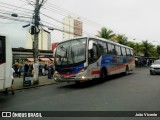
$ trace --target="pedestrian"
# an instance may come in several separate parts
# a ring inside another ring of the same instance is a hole
[[[15,72],[13,68],[13,66],[10,71],[11,72],[10,75],[11,73],[12,84],[11,85],[12,95],[14,95],[14,86],[13,88],[14,80],[14,75],[13,75]]]
[[[52,75],[51,77],[52,72],[51,74],[52,70],[51,65],[49,65],[48,70],[48,79],[51,79]]]
[[[21,75],[21,68],[22,68],[20,64],[18,67],[18,75],[19,79]]]
[[[13,86],[14,82],[14,77],[15,69],[14,71],[13,66],[10,70],[10,76],[8,76],[12,79],[11,84],[12,95],[14,95],[14,90]],[[8,88],[6,88],[4,93],[7,94],[8,94]]]

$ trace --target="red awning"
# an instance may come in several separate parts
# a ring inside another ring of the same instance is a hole
[[[30,62],[33,62],[34,60],[34,58],[28,58],[26,59]]]
[[[50,59],[48,58],[38,58],[42,61],[50,61]]]

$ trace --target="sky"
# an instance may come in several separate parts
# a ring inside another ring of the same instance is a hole
[[[45,24],[57,28],[62,28],[63,26],[61,22],[64,17],[68,15],[77,16],[75,17],[80,17],[83,23],[84,36],[90,34],[95,36],[102,26],[106,27],[110,29],[117,34],[123,34],[127,36],[130,41],[138,42],[142,42],[143,40],[147,40],[153,44],[160,44],[160,15],[159,13],[160,9],[159,4],[160,6],[160,0],[48,0],[41,9],[41,12],[53,19],[41,15],[42,24]],[[0,18],[0,33],[5,32],[14,38],[16,38],[14,43],[17,43],[16,46],[25,44],[23,39],[25,35],[26,30],[20,26],[28,23],[12,22],[9,24],[4,24]],[[0,0],[0,2],[4,2],[8,4],[19,6],[24,6],[21,8],[35,9],[32,5],[36,0],[14,0],[8,0],[6,1]],[[50,31],[52,38],[52,42],[58,42],[62,41],[62,32],[54,30],[55,31]],[[27,13],[28,17],[33,15],[31,13]],[[11,10],[14,12],[20,12],[17,10]],[[4,10],[5,9],[0,6],[0,9]],[[28,1],[32,4],[28,4]]]

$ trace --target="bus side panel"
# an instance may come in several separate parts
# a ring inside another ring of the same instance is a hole
[[[5,79],[4,70],[4,65],[5,67],[4,63],[2,64],[0,64],[0,71],[1,69],[0,74],[0,89],[3,89],[4,85],[4,77]]]
[[[102,55],[99,59],[91,64],[89,64],[88,69],[88,77],[91,79],[96,78],[100,78],[101,71],[101,67]]]
[[[6,88],[10,87],[12,82],[11,75],[12,61],[12,51],[10,42],[7,38],[6,41],[6,59],[5,72],[5,79],[4,88]]]

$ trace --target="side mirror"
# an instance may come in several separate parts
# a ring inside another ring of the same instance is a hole
[[[91,39],[89,42],[89,49],[88,47],[89,50],[93,49],[93,41]]]

